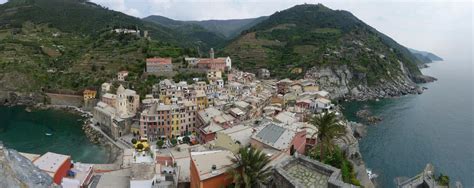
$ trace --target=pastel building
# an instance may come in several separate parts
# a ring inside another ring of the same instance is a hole
[[[113,94],[107,93],[102,96],[102,101],[97,104],[93,111],[94,123],[99,126],[102,130],[110,136],[115,139],[129,133],[131,128],[131,120],[136,114],[138,110],[140,102],[139,95],[137,95],[135,91],[129,89],[125,89],[121,84],[117,90],[117,94]]]
[[[231,169],[237,167],[233,161],[234,155],[231,151],[223,150],[219,150],[215,151],[191,152],[190,179],[190,188],[207,188],[222,187],[226,187],[232,183],[232,178],[229,178],[229,174],[227,172]]]
[[[221,57],[215,58],[214,56],[214,52],[213,48],[211,48],[210,53],[210,58],[198,58],[200,59],[195,58],[193,59],[189,58],[186,60],[189,64],[190,66],[194,66],[200,69],[212,70],[219,71],[231,70],[232,64],[230,57]]]
[[[140,115],[140,134],[147,137],[152,139],[165,138],[173,138],[177,137],[191,134],[196,126],[196,116],[197,108],[195,104],[190,102],[183,102],[185,103],[173,104],[170,105],[153,103],[150,108],[145,109]]]

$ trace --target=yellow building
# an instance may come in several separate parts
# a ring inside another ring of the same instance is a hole
[[[303,89],[304,92],[308,92],[319,91],[319,86],[313,85],[307,85],[309,86],[304,86]]]
[[[197,90],[196,93],[196,103],[198,110],[202,110],[208,107],[208,99],[204,91],[200,90]]]
[[[84,101],[87,101],[91,99],[95,99],[97,92],[95,90],[85,89],[83,93]]]

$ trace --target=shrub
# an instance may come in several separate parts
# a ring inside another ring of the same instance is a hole
[[[177,144],[177,140],[173,138],[171,141],[171,143],[172,145],[176,145]]]
[[[444,175],[441,173],[437,179],[438,184],[444,186],[448,186],[450,181],[449,176],[445,175]]]
[[[138,145],[137,143],[136,149],[140,150],[144,148],[144,145],[140,143]]]
[[[186,143],[190,143],[190,137],[186,136],[183,138],[183,142]]]
[[[160,148],[164,145],[164,141],[162,140],[158,140],[156,143],[159,148]]]

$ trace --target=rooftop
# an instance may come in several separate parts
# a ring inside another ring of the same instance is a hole
[[[357,187],[343,182],[341,178],[341,174],[340,170],[336,168],[331,166],[309,158],[305,156],[298,156],[289,158],[283,161],[275,167],[274,171],[273,176],[278,176],[282,177],[295,187],[307,188],[320,187],[336,187],[334,188],[341,187],[348,188]]]
[[[230,151],[224,150],[218,150],[216,151],[195,152],[191,152],[191,158],[194,163],[199,175],[201,181],[217,176],[226,172],[229,168],[233,168],[234,164],[233,160],[235,155]],[[215,170],[212,169],[213,165],[215,165]]]
[[[160,58],[154,57],[156,58],[148,58],[146,59],[146,63],[159,64],[172,64],[172,59],[170,58]]]
[[[251,137],[267,145],[279,150],[287,149],[289,146],[296,133],[295,131],[287,129],[283,127],[271,122],[259,130],[256,135],[255,135]]]
[[[47,152],[47,153],[43,155],[34,161],[32,163],[40,169],[44,171],[55,173],[66,161],[70,159],[70,156],[59,154],[54,153],[50,152]]]

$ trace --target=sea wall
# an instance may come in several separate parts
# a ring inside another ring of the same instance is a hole
[[[79,95],[60,94],[52,93],[46,93],[46,94],[49,98],[49,103],[52,105],[60,105],[71,106],[82,107],[83,105],[83,96]]]
[[[109,153],[108,159],[108,163],[120,164],[122,163],[121,159],[122,160],[121,156],[123,155],[123,150],[115,145],[100,132],[91,126],[90,121],[86,120],[82,128],[86,136],[92,143],[103,146],[107,151],[108,155]]]

